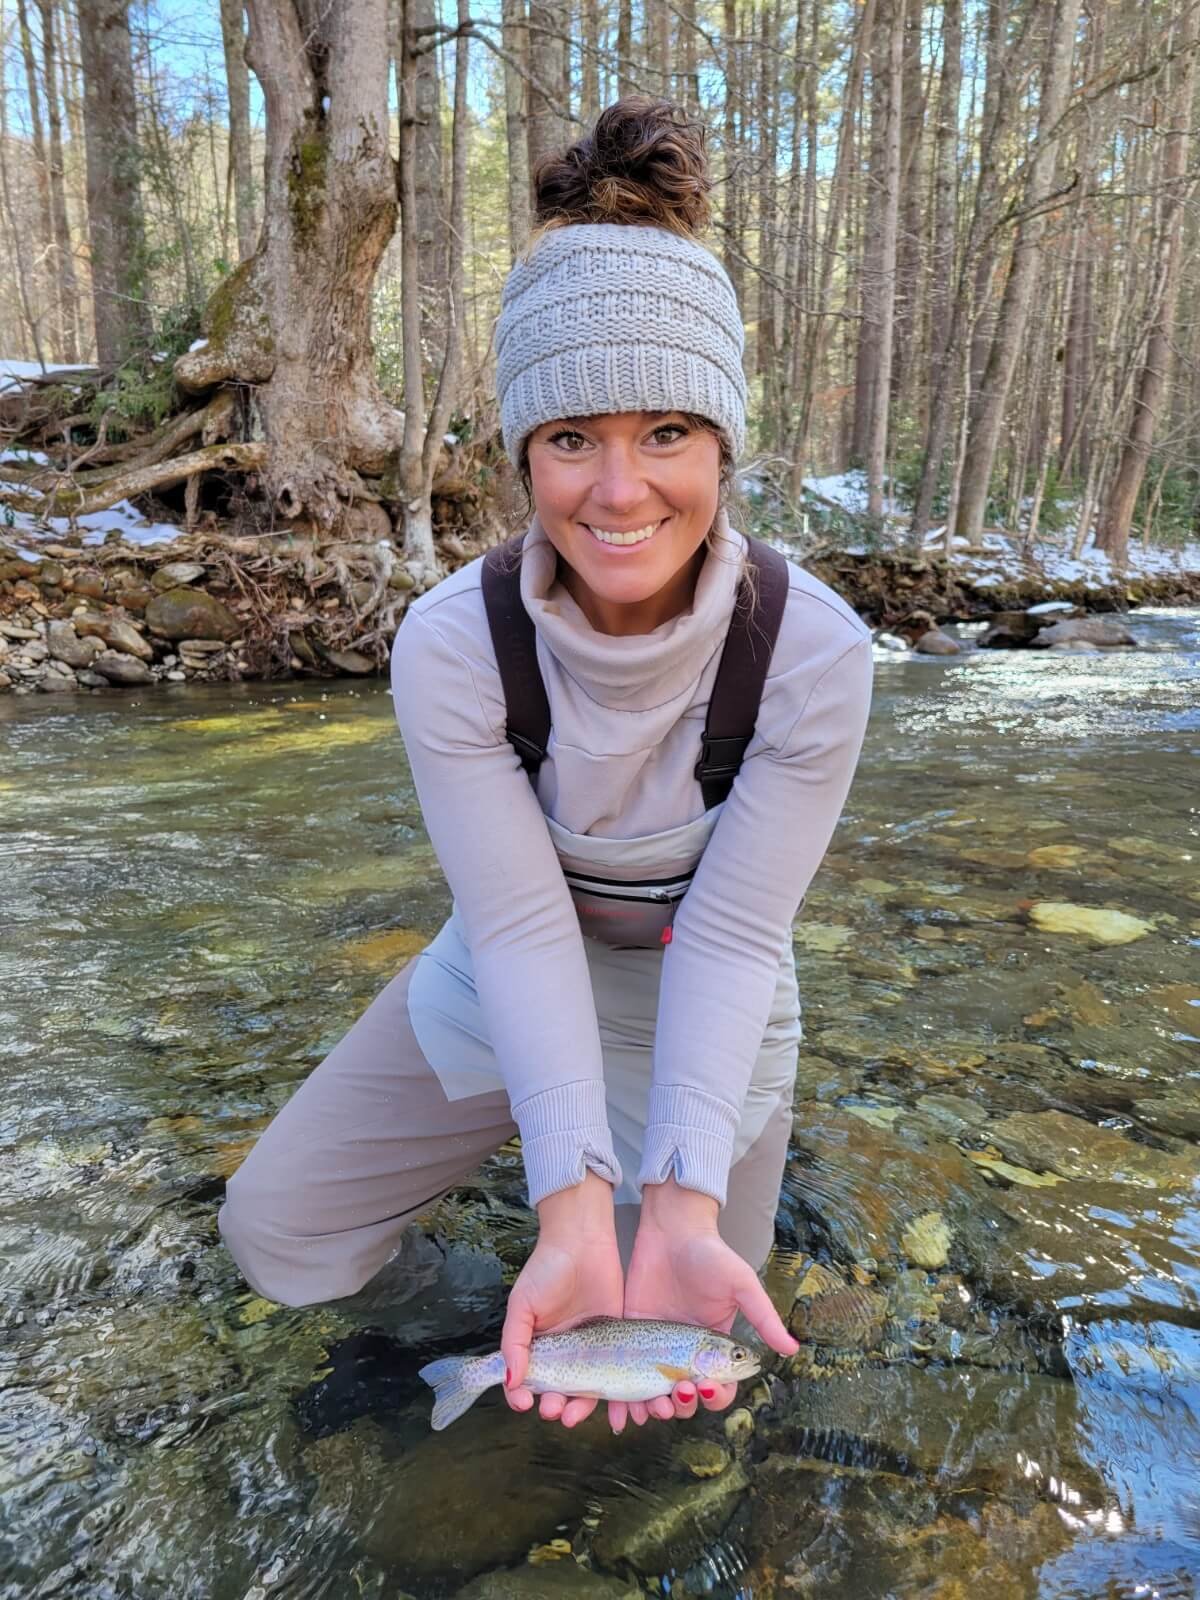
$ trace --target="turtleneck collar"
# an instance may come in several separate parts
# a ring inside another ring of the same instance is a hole
[[[635,711],[651,710],[693,687],[728,630],[746,543],[741,533],[731,529],[724,509],[718,513],[716,548],[709,548],[699,574],[690,608],[646,634],[614,636],[596,631],[557,576],[557,553],[535,513],[524,538],[521,572],[521,598],[543,642],[559,663],[592,699],[611,708]]]

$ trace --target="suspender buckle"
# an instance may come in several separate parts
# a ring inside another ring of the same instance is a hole
[[[546,748],[531,740],[510,727],[505,729],[508,740],[515,749],[524,770],[532,777],[537,773],[547,753]]]
[[[748,737],[738,736],[715,736],[704,733],[701,737],[701,755],[693,774],[702,784],[707,781],[713,782],[732,781],[739,772],[745,751],[750,741]]]

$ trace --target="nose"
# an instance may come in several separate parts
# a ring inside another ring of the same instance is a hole
[[[622,441],[612,440],[602,445],[597,472],[590,497],[597,507],[614,514],[614,519],[627,517],[645,502],[645,484],[643,472],[637,458],[637,452]]]

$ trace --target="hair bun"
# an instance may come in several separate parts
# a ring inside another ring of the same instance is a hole
[[[698,238],[709,225],[711,210],[707,196],[711,186],[705,149],[706,129],[672,101],[636,93],[616,101],[600,113],[591,131],[560,154],[544,157],[535,170],[535,224],[540,228],[579,223],[643,224],[657,226],[690,238]]]

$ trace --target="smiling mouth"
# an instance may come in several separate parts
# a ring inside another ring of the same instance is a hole
[[[648,524],[638,529],[625,532],[606,530],[584,523],[579,524],[586,529],[596,541],[610,548],[630,548],[648,542],[670,518],[666,517],[654,523]]]

